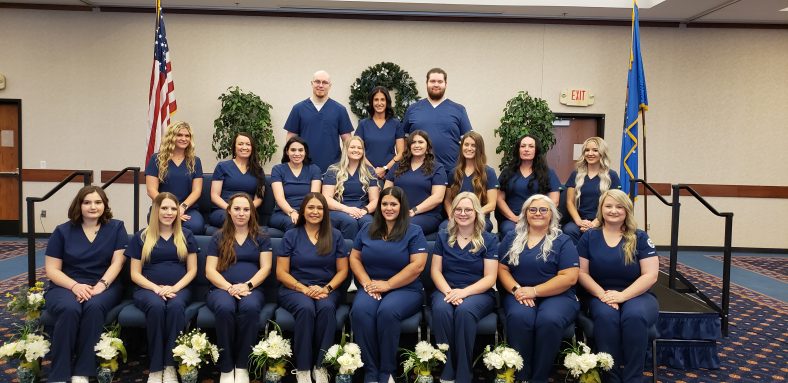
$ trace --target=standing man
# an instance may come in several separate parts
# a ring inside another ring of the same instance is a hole
[[[284,127],[287,132],[288,141],[292,136],[299,136],[307,142],[312,162],[317,165],[324,174],[329,166],[339,160],[341,151],[340,140],[345,141],[350,137],[353,128],[346,108],[327,96],[331,87],[330,75],[325,71],[321,70],[314,73],[311,83],[312,93],[311,97],[294,105]]]
[[[420,100],[409,106],[402,120],[403,131],[408,134],[419,129],[427,132],[433,144],[433,148],[436,158],[444,167],[448,178],[454,170],[459,153],[460,137],[472,129],[465,107],[444,97],[447,84],[447,74],[442,68],[433,68],[427,72],[427,84],[428,98]]]

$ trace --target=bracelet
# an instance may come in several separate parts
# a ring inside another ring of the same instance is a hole
[[[73,288],[76,287],[77,284],[78,286],[79,282],[76,282],[71,286],[70,291],[74,292],[73,291]]]
[[[367,207],[368,206],[364,206],[360,209],[363,210],[368,213],[369,213],[369,211]]]
[[[105,285],[105,289],[109,287],[109,285],[107,281],[103,279],[101,279],[97,282],[104,284]]]

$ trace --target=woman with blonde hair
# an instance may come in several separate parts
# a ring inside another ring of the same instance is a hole
[[[374,169],[366,165],[364,141],[359,136],[353,136],[343,143],[342,154],[339,162],[330,166],[323,176],[322,193],[326,198],[330,209],[330,220],[333,227],[339,229],[345,239],[355,239],[359,229],[364,223],[371,222],[371,215],[375,209],[380,190],[375,175]]]
[[[609,189],[620,189],[621,185],[618,174],[610,168],[607,145],[601,137],[591,137],[584,141],[582,148],[582,157],[575,163],[575,169],[570,175],[566,183],[566,207],[571,220],[564,225],[563,229],[564,233],[570,236],[575,244],[577,243],[583,233],[592,228],[599,226],[599,222],[596,218],[600,195]]]
[[[133,295],[135,305],[144,312],[147,322],[146,326],[150,365],[149,383],[178,383],[172,351],[177,335],[186,328],[185,308],[190,299],[191,294],[188,286],[196,275],[197,269],[196,251],[197,245],[193,235],[188,229],[182,229],[181,224],[178,199],[171,193],[163,192],[154,197],[150,225],[133,236],[125,253],[131,260],[131,279],[138,286]]]
[[[441,381],[454,381],[460,383],[470,383],[473,379],[472,371],[474,346],[478,322],[493,310],[495,303],[493,287],[496,281],[498,265],[497,255],[498,241],[495,235],[484,230],[485,223],[482,207],[476,195],[470,192],[461,192],[454,198],[450,207],[451,217],[446,231],[439,232],[435,243],[431,265],[431,274],[436,290],[431,296],[433,321],[432,326],[437,342],[449,344],[446,364],[441,375]]]
[[[256,214],[252,197],[246,193],[236,193],[228,198],[226,212],[227,216],[221,229],[213,237],[207,248],[207,255],[205,267],[206,277],[213,285],[206,298],[206,304],[215,315],[217,345],[220,350],[219,355],[220,383],[250,383],[247,368],[252,347],[256,341],[260,328],[259,317],[264,301],[264,294],[260,286],[271,271],[272,263],[272,251],[270,239],[261,232],[257,223]]]
[[[574,288],[579,272],[577,251],[569,238],[560,231],[559,224],[560,216],[551,198],[541,194],[535,194],[527,199],[523,205],[518,222],[514,230],[508,233],[499,246],[499,263],[498,278],[505,291],[502,304],[506,315],[507,340],[521,354],[525,360],[524,369],[517,373],[517,379],[540,383],[547,382],[554,360],[558,353],[565,328],[575,320],[579,307]]]
[[[445,210],[450,218],[452,211],[451,204],[456,196],[462,192],[470,192],[476,195],[481,204],[485,223],[484,230],[492,231],[492,223],[489,216],[491,212],[495,211],[497,199],[498,186],[498,179],[494,169],[487,165],[483,136],[475,131],[470,131],[463,136],[460,141],[460,153],[456,166],[450,175],[449,186],[446,191],[444,202]],[[441,228],[445,228],[449,221],[445,221],[441,224]]]
[[[632,203],[624,192],[619,190],[607,190],[600,198],[597,217],[601,227],[589,230],[582,236],[577,246],[580,259],[580,270],[579,281],[592,297],[587,303],[594,325],[594,336],[597,350],[611,354],[616,364],[604,381],[617,382],[642,381],[645,355],[648,344],[648,329],[657,321],[659,306],[656,298],[649,290],[657,280],[659,269],[659,262],[654,244],[644,231],[637,229]]]
[[[148,161],[145,169],[147,194],[153,201],[160,192],[170,192],[181,202],[179,206],[180,212],[179,219],[183,221],[183,226],[197,235],[203,234],[205,230],[205,220],[196,204],[202,191],[203,183],[203,172],[200,158],[196,156],[192,130],[188,122],[176,121],[169,125],[158,152],[153,154]]]

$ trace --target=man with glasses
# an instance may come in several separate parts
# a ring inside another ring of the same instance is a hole
[[[339,160],[341,151],[340,140],[345,141],[350,137],[353,128],[346,108],[328,96],[331,85],[330,75],[325,71],[321,70],[314,73],[311,83],[312,89],[312,96],[294,105],[283,128],[288,132],[286,139],[290,139],[293,136],[299,136],[307,142],[312,163],[316,164],[324,174],[329,166]]]

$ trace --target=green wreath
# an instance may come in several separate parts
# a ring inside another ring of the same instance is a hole
[[[370,117],[367,109],[369,92],[376,86],[383,86],[395,93],[395,99],[392,106],[396,117],[402,119],[407,107],[419,100],[418,92],[415,82],[408,73],[395,64],[390,62],[383,62],[368,68],[362,72],[360,77],[351,85],[350,103],[351,111],[360,119],[362,119]]]

